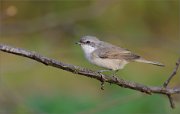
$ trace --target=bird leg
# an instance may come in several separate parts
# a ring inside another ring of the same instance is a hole
[[[104,88],[104,81],[105,79],[102,73],[102,72],[113,71],[110,69],[106,69],[97,71],[101,76],[101,83],[102,81],[101,85],[101,89],[104,90],[103,86]],[[114,77],[117,81],[118,77],[117,79],[116,74],[118,71],[118,70],[115,70],[112,76],[113,76],[113,79]],[[111,83],[110,84],[111,86]]]
[[[103,70],[96,71],[99,73],[107,72],[108,71],[112,71],[110,70],[105,69]]]
[[[117,79],[116,74],[118,71],[119,70],[115,70],[112,76],[113,76],[113,78]]]

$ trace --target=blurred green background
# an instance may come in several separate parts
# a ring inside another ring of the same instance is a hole
[[[180,0],[89,0],[56,0],[50,1],[32,0],[0,0],[0,43],[2,43],[38,52],[45,56],[59,60],[63,62],[80,66],[92,69],[102,69],[87,62],[80,47],[74,44],[77,41],[83,36],[88,35],[93,35],[103,40],[119,46],[127,48],[147,59],[154,60],[164,63],[167,66],[163,68],[151,65],[138,63],[132,63],[127,65],[124,70],[119,71],[118,74],[121,78],[141,83],[146,85],[161,86],[173,70],[176,61],[180,55]],[[176,109],[171,109],[169,102],[166,96],[158,95],[153,95],[149,96],[139,92],[127,89],[121,88],[115,85],[105,84],[105,91],[100,90],[100,82],[95,80],[74,74],[55,68],[46,66],[35,61],[25,58],[1,52],[0,53],[0,113],[3,114],[76,114],[114,114],[118,113],[129,114],[143,113],[154,114],[180,114],[180,96],[174,96],[176,103]],[[178,73],[169,86],[180,87],[180,76]]]

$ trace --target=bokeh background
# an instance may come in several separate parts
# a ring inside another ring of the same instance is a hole
[[[43,55],[63,62],[80,66],[96,70],[101,68],[94,66],[87,62],[80,47],[74,44],[83,36],[88,35],[92,35],[96,36],[102,40],[127,48],[136,53],[148,59],[158,61],[167,65],[164,68],[146,64],[134,63],[128,64],[125,69],[118,72],[119,76],[124,79],[152,86],[162,86],[163,83],[171,73],[180,54],[180,0],[89,0],[48,0],[44,1],[38,0],[0,0],[0,43],[2,43],[38,52]],[[100,90],[100,82],[93,79],[88,78],[75,74],[70,73],[57,68],[49,67],[29,59],[1,52],[0,53],[0,114],[61,114],[107,114],[114,113],[134,114],[138,113],[159,114],[180,114],[180,96],[174,96],[176,105],[176,109],[171,109],[169,102],[166,96],[156,95],[151,96],[132,90],[121,88],[115,85],[105,84],[105,91]],[[171,81],[170,87],[180,87],[180,74],[177,74],[175,78]]]

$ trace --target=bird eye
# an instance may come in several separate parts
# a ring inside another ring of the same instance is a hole
[[[88,44],[91,42],[89,41],[85,42]]]

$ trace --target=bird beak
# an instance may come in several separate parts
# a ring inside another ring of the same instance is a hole
[[[80,45],[82,44],[79,42],[74,43]]]

